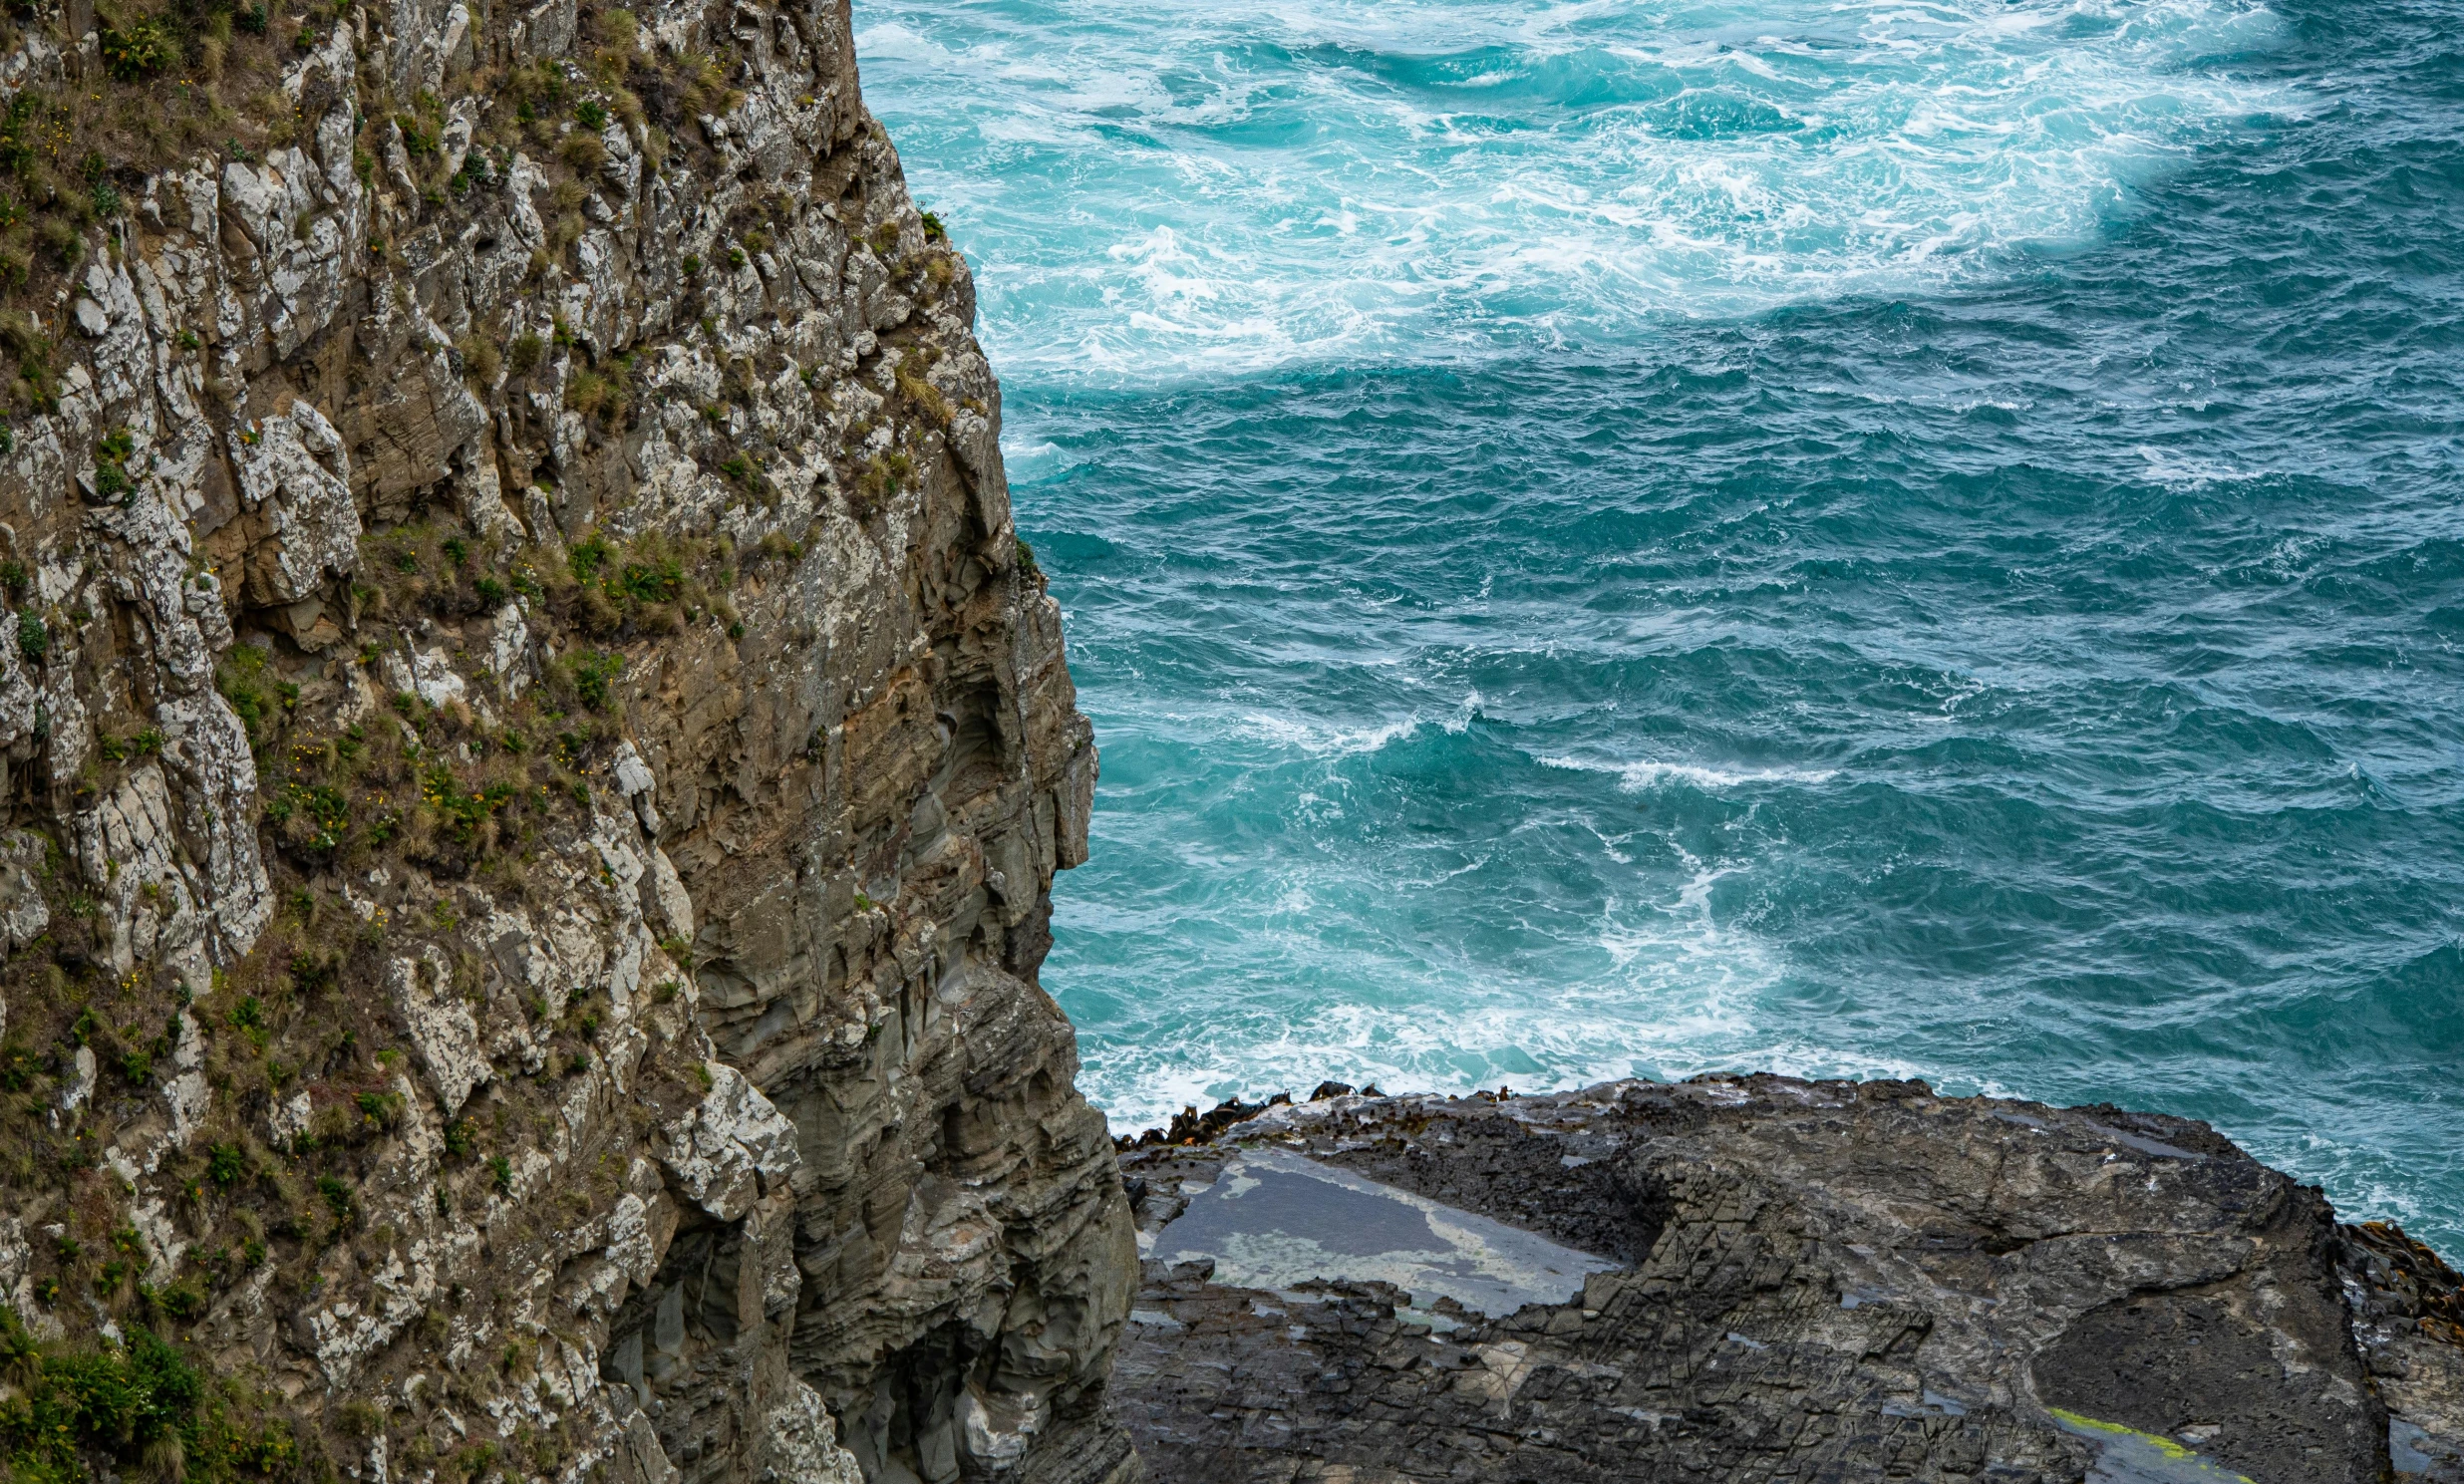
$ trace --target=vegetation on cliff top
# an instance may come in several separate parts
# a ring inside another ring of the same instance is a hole
[[[77,269],[90,249],[89,230],[123,215],[148,176],[215,150],[250,159],[294,129],[297,105],[275,88],[286,52],[313,45],[341,21],[339,11],[318,5],[302,19],[272,18],[262,0],[178,0],[156,12],[125,4],[105,7],[95,18],[96,54],[84,59],[63,15],[0,27],[0,53],[39,43],[62,57],[67,80],[28,87],[0,106],[0,300],[45,303],[48,280]],[[19,316],[7,350],[22,362],[30,350],[26,320]],[[19,398],[41,406],[43,378],[20,375]]]
[[[0,21],[0,55],[38,44],[58,57],[62,80],[30,84],[0,106],[0,349],[15,368],[7,400],[43,412],[55,406],[54,365],[59,326],[48,319],[57,290],[98,249],[119,253],[128,213],[151,176],[220,156],[247,162],[299,142],[334,100],[311,87],[297,100],[278,87],[286,62],[329,42],[337,31],[363,36],[387,18],[365,15],[356,0],[314,0],[303,12],[273,13],[264,0],[175,0],[154,11],[123,0],[96,15],[93,55],[83,54],[65,13],[42,5]],[[585,47],[568,59],[516,59],[481,25],[478,64],[449,75],[444,95],[423,90],[398,98],[378,69],[360,67],[353,165],[362,180],[376,185],[383,156],[398,147],[417,210],[441,207],[502,187],[516,149],[546,173],[549,239],[531,263],[534,275],[563,264],[583,233],[588,181],[608,160],[604,130],[623,126],[651,175],[660,171],[693,117],[729,112],[744,96],[729,83],[742,61],[725,54],[664,55],[642,44],[637,21],[626,9],[584,9]],[[447,154],[449,115],[461,100],[479,102],[468,149]],[[596,413],[622,407],[602,376],[582,390]],[[379,238],[367,250],[382,258],[387,245]]]

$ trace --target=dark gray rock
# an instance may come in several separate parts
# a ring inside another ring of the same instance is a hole
[[[2451,1478],[2464,1331],[2441,1332],[2456,1280],[2434,1256],[2384,1229],[2340,1229],[2321,1194],[2260,1164],[2201,1123],[2121,1111],[1935,1096],[1922,1082],[1824,1083],[1724,1075],[1677,1085],[1623,1082],[1557,1096],[1491,1099],[1336,1097],[1266,1110],[1208,1144],[1144,1145],[1121,1156],[1138,1201],[1146,1274],[1109,1402],[1158,1484],[1423,1479],[1523,1481],[1819,1479],[2366,1481]],[[1488,1273],[1509,1248],[1454,1212],[1506,1225],[1593,1261],[1556,1297],[1492,1315],[1444,1294],[1449,1275]],[[1304,1159],[1341,1173],[1344,1188],[1306,1178]],[[1319,1214],[1299,1209],[1311,1188],[1330,1192]]]

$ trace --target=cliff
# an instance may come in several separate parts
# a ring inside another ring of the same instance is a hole
[[[1131,1228],[1102,1121],[1076,1093],[1071,1029],[1038,986],[1053,873],[1081,859],[1096,758],[1063,664],[1059,612],[1013,528],[969,276],[861,104],[845,4],[579,5],[574,0],[112,6],[15,11],[0,45],[0,334],[15,370],[0,452],[0,733],[9,807],[0,860],[0,1464],[20,1482],[91,1477],[589,1481],[1118,1479],[1131,1463],[1099,1393],[1135,1275]]]
[[[844,5],[171,1],[159,10],[41,0],[0,20],[0,1478],[11,1484],[1120,1484],[1183,1481],[1996,1479],[2464,1480],[2464,1280],[2392,1228],[2340,1226],[2322,1199],[2186,1120],[1937,1096],[1922,1085],[1717,1078],[1512,1100],[1351,1096],[1190,1118],[1120,1156],[1076,1088],[1072,1031],[1039,985],[1054,873],[1083,859],[1096,758],[1063,662],[1059,611],[1013,527],[969,275],[861,104]]]
[[[2464,1279],[2392,1227],[2340,1227],[2323,1199],[2190,1119],[1936,1094],[1922,1083],[1713,1076],[1679,1085],[1619,1082],[1556,1096],[1452,1099],[1329,1095],[1137,1145],[1122,1161],[1139,1202],[1146,1277],[1111,1398],[1158,1483],[1504,1481],[1977,1480],[2127,1484],[2353,1484],[2464,1481]]]

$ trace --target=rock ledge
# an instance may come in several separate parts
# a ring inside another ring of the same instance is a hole
[[[1760,1479],[2420,1481],[2464,1480],[2464,1344],[2455,1272],[2392,1227],[2340,1225],[2321,1194],[2260,1164],[2203,1123],[2118,1109],[1938,1096],[1922,1082],[1824,1082],[1718,1075],[1673,1085],[1628,1080],[1552,1096],[1450,1098],[1336,1096],[1266,1108],[1205,1141],[1132,1145],[1121,1157],[1147,1263],[1109,1403],[1157,1481],[1724,1480]],[[1474,1224],[1482,1219],[1546,1240],[1593,1270],[1546,1275],[1563,1293],[1487,1315],[1443,1290],[1498,1266]],[[1326,1201],[1367,1202],[1330,1218]]]

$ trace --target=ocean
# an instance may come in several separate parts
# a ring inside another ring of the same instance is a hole
[[[1718,1069],[1926,1078],[1945,1091],[2115,1103],[2201,1117],[2337,1202],[2464,1254],[2464,2],[1933,0],[1510,3],[1506,0],[857,0],[866,97],[977,275],[1019,519],[1066,611],[1073,669],[1103,753],[1090,862],[1060,879],[1047,984],[1078,1026],[1086,1092],[1124,1132],[1222,1097],[1374,1081],[1388,1089],[1546,1088]]]

